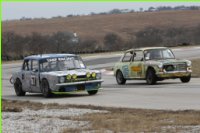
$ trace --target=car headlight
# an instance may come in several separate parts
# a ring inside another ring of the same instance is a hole
[[[87,78],[90,78],[91,74],[88,72],[86,75]]]
[[[97,73],[96,75],[96,79],[101,79],[101,73]]]
[[[71,80],[71,75],[69,73],[66,77],[67,80]]]
[[[64,83],[65,82],[65,78],[64,77],[60,77],[59,80],[60,83]]]
[[[158,65],[159,68],[162,68],[163,66],[162,62],[161,64],[160,62]]]
[[[91,74],[92,78],[96,78],[96,73],[94,72]]]
[[[75,74],[73,74],[72,77],[72,79],[77,79],[77,75]]]
[[[192,62],[191,61],[187,61],[187,66],[191,66],[192,64]]]

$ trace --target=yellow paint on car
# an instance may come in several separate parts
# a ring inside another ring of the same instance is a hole
[[[133,66],[132,65],[131,70],[135,72],[140,72],[141,70],[141,66]]]

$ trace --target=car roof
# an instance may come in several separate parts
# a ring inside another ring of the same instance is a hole
[[[140,50],[144,51],[144,50],[157,49],[167,49],[167,47],[144,47],[140,48],[130,49],[124,52],[128,52],[136,50]]]
[[[25,60],[30,59],[39,60],[51,58],[60,58],[58,57],[62,58],[60,57],[74,56],[78,56],[74,54],[41,54],[39,55],[34,55],[28,56],[24,58]]]

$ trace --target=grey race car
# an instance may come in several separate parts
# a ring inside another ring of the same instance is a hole
[[[90,94],[88,95],[93,95],[97,93],[99,88],[100,88],[103,81],[101,78],[101,72],[97,70],[91,70],[87,69],[82,60],[79,56],[72,54],[45,54],[41,55],[37,55],[29,56],[25,58],[20,71],[13,73],[10,81],[13,83],[15,91],[17,96],[24,96],[26,92],[41,93],[46,97],[50,97],[53,93],[56,94],[78,91],[86,91]]]

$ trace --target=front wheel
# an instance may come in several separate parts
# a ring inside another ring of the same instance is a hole
[[[191,75],[185,77],[181,77],[180,79],[182,83],[188,83],[190,81],[191,77]]]
[[[98,91],[99,90],[92,90],[87,92],[89,93],[87,94],[91,95],[95,95]]]
[[[52,96],[51,90],[49,88],[49,84],[47,80],[45,79],[43,79],[41,85],[41,89],[43,96],[47,98]]]
[[[147,84],[152,85],[156,84],[157,80],[155,73],[155,71],[151,69],[150,68],[147,72],[146,78]]]
[[[123,75],[121,71],[118,71],[116,74],[116,80],[119,85],[122,85],[126,83],[126,80]]]
[[[17,96],[25,96],[25,94],[26,92],[22,90],[22,84],[20,80],[18,79],[17,78],[14,84],[14,86],[15,92]]]

